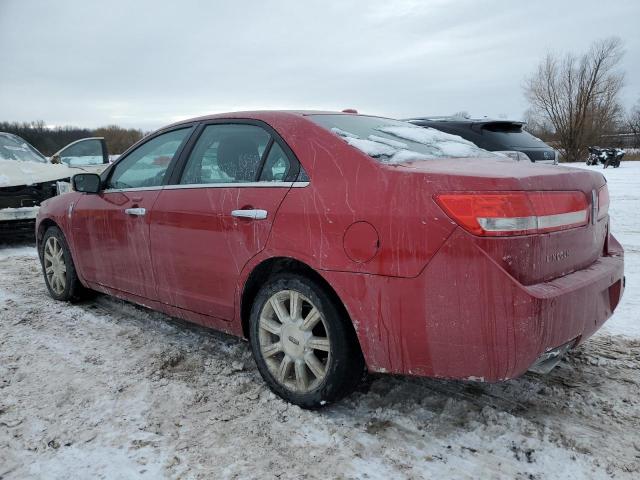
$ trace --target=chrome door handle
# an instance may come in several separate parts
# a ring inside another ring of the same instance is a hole
[[[129,215],[140,216],[144,216],[146,213],[146,209],[144,208],[128,208],[124,210],[125,213]]]
[[[266,219],[268,213],[266,210],[256,209],[244,209],[240,210],[233,210],[231,213],[232,216],[242,218],[246,218],[250,219],[259,220]]]

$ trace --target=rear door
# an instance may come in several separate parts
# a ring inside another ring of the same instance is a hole
[[[151,227],[151,249],[159,300],[173,306],[226,320],[233,319],[235,289],[240,273],[247,262],[265,247],[275,215],[299,170],[299,164],[289,149],[271,128],[261,123],[237,121],[233,123],[219,122],[201,126],[198,137],[189,154],[184,155],[181,171],[174,178],[174,184],[165,186],[154,206]]]
[[[155,299],[156,292],[149,247],[149,220],[153,206],[170,171],[171,162],[179,153],[192,129],[188,127],[177,129],[154,136],[121,159],[110,171],[105,183],[105,189],[97,194],[84,194],[74,207],[72,214],[72,226],[79,266],[85,278],[91,282],[150,299]]]

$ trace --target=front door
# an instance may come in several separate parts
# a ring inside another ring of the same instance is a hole
[[[109,165],[109,157],[107,147],[104,138],[98,137],[92,137],[79,140],[73,142],[54,154],[51,158],[52,163],[62,163],[72,168],[78,168],[81,172],[100,173]]]
[[[122,158],[109,173],[104,190],[97,194],[83,194],[72,212],[72,229],[81,273],[88,281],[150,299],[156,299],[155,284],[149,247],[149,221],[153,206],[158,197],[170,164],[192,129],[183,128],[155,136]]]
[[[235,291],[239,276],[245,264],[265,247],[274,218],[281,202],[292,185],[291,178],[297,165],[268,131],[260,126],[247,124],[213,124],[205,127],[187,160],[182,173],[176,185],[167,185],[160,194],[153,209],[151,229],[151,246],[159,300],[184,309],[226,320],[233,320]]]

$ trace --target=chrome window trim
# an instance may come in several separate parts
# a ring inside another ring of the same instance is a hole
[[[167,185],[163,188],[167,190],[183,189],[206,188],[293,188],[291,187],[298,188],[307,186],[310,182],[274,182],[263,181],[259,182],[250,182],[228,183],[211,183],[193,184]]]
[[[137,187],[117,189],[106,189],[101,192],[104,193],[118,193],[142,191],[167,190],[206,188],[248,188],[252,187],[263,188],[303,188],[308,186],[310,182],[272,182],[262,181],[259,182],[224,183],[190,184],[169,185],[146,187]]]
[[[106,189],[101,192],[103,193],[115,193],[126,192],[145,191],[162,190],[163,186],[161,184],[160,186],[144,187],[136,187],[117,189]]]

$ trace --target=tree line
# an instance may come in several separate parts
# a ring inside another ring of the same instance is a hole
[[[112,125],[91,129],[66,126],[62,126],[51,128],[47,127],[44,121],[22,122],[6,122],[0,122],[0,131],[14,134],[24,139],[46,156],[50,156],[73,141],[89,137],[104,137],[110,154],[119,154],[123,152],[130,146],[142,138],[144,134],[142,130],[122,128],[116,125]]]
[[[527,130],[546,141],[558,146],[565,161],[575,162],[585,160],[588,146],[631,146],[640,147],[640,101],[626,113],[621,103],[620,96],[625,76],[619,67],[624,54],[623,43],[618,37],[612,37],[595,41],[585,53],[547,54],[535,70],[525,81],[524,92],[530,106],[526,116]]]

